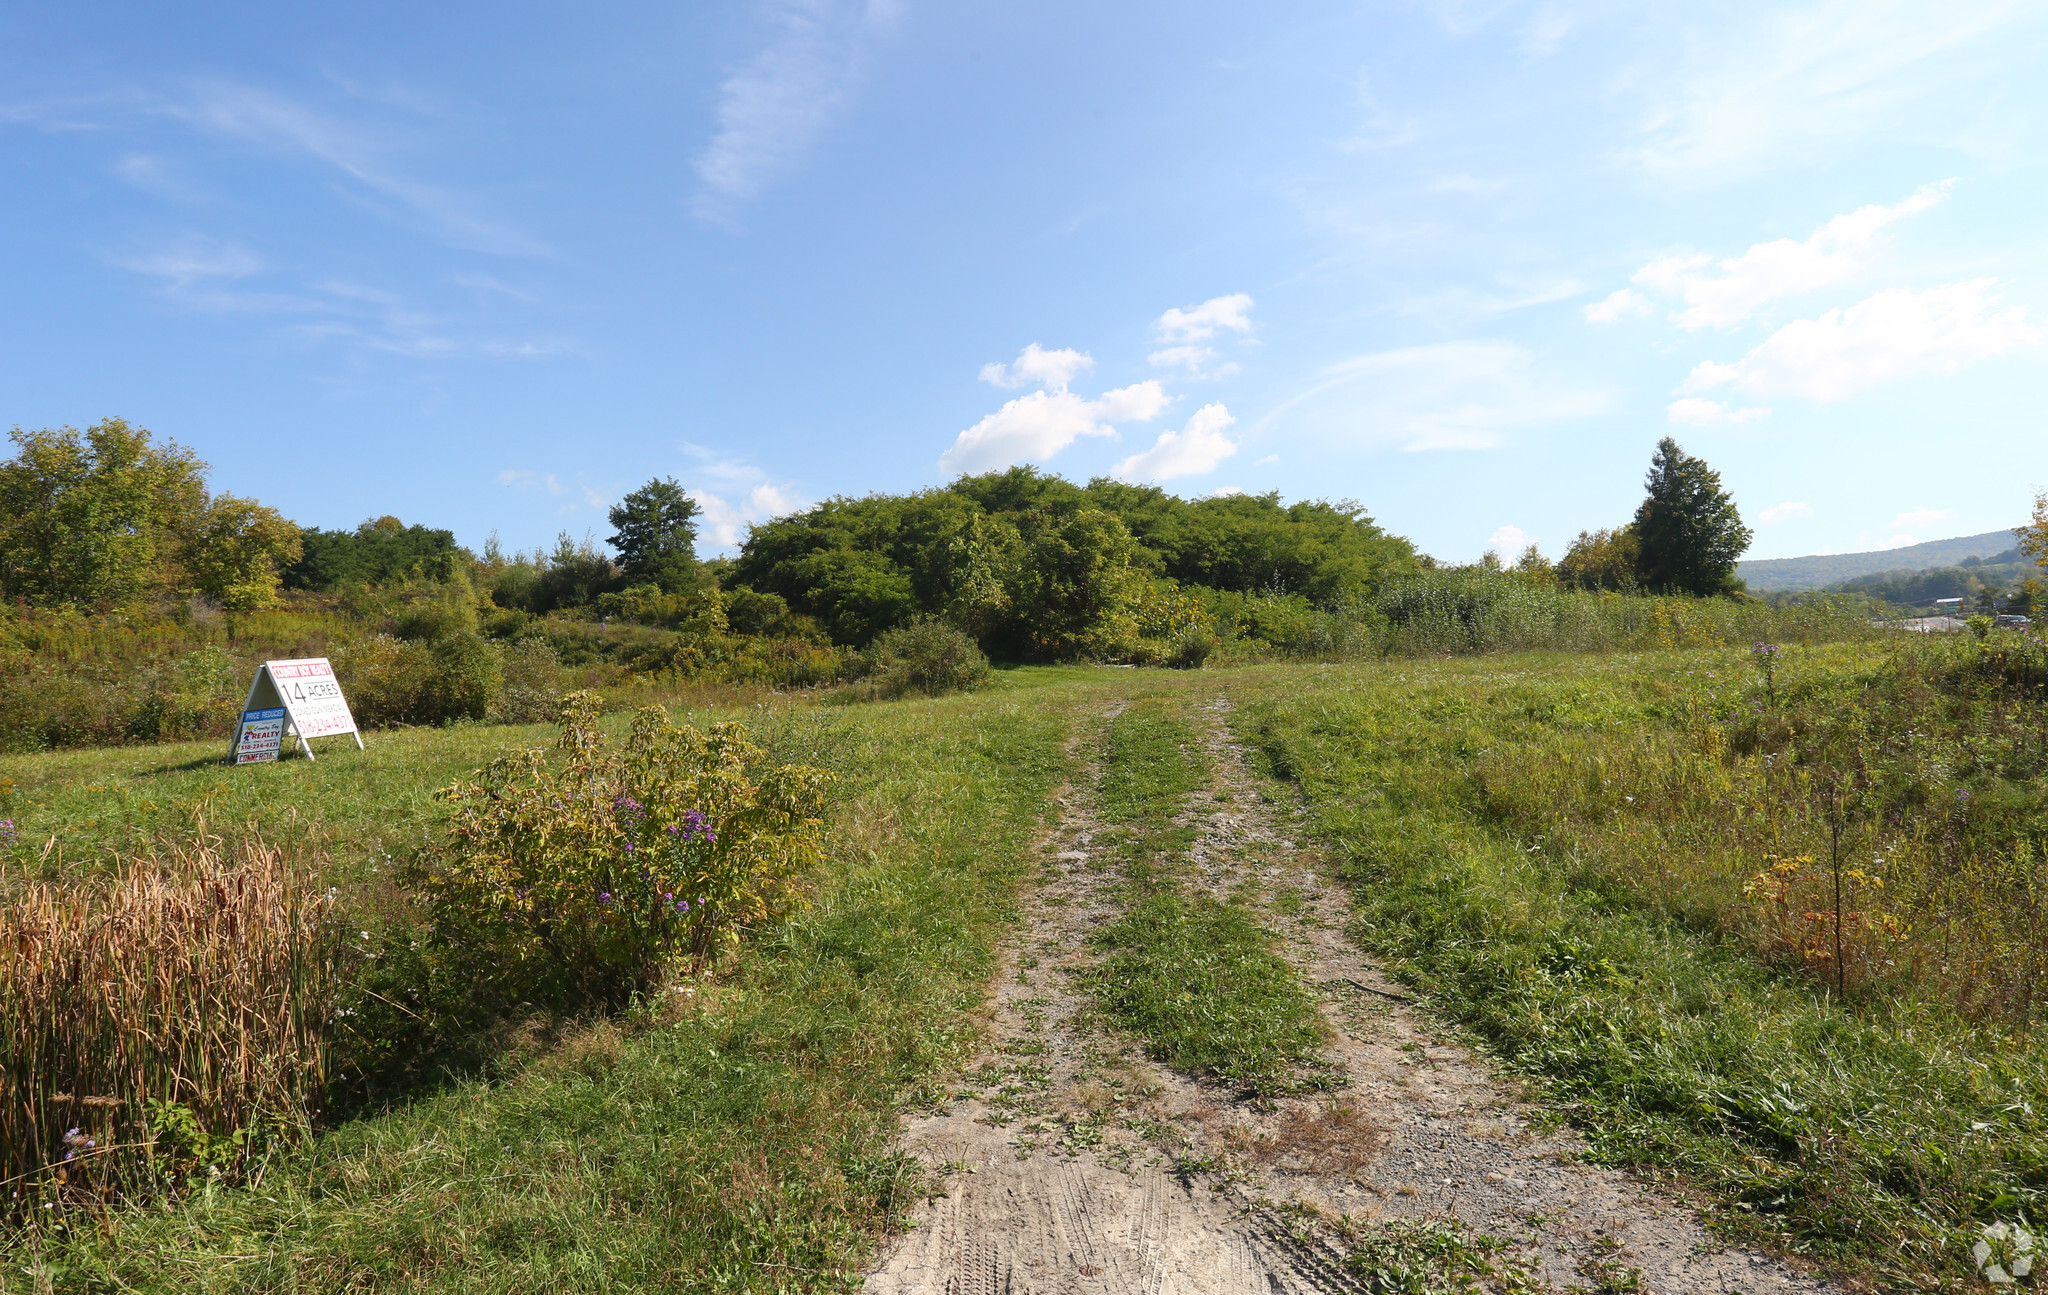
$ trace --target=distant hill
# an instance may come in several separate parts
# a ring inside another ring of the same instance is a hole
[[[1737,572],[1753,592],[1778,591],[1808,591],[1862,576],[1954,566],[1967,557],[1988,558],[2005,553],[2015,546],[2014,532],[2009,529],[1877,551],[1739,562]]]

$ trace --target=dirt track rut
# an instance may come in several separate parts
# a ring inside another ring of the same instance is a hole
[[[1531,1110],[1480,1058],[1438,1036],[1397,986],[1344,936],[1348,902],[1311,850],[1300,847],[1224,727],[1229,702],[1218,698],[1192,713],[1214,765],[1216,785],[1189,798],[1180,821],[1197,828],[1184,883],[1257,905],[1281,936],[1281,951],[1321,993],[1339,1085],[1332,1093],[1257,1101],[1161,1067],[1099,1025],[1073,975],[1095,961],[1088,937],[1119,913],[1100,825],[1085,788],[1066,792],[1023,929],[1002,954],[985,1046],[946,1107],[906,1117],[901,1142],[945,1188],[915,1212],[916,1224],[889,1243],[866,1281],[865,1295],[1277,1294],[1364,1289],[1344,1264],[1336,1221],[1444,1221],[1506,1241],[1492,1289],[1681,1292],[1835,1291],[1770,1259],[1716,1244],[1691,1212],[1630,1176],[1584,1163],[1571,1136],[1534,1131]]]

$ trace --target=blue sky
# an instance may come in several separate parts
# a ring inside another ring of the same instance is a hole
[[[2048,478],[2047,5],[2040,3],[1445,3],[1091,4],[809,0],[676,6],[14,4],[0,20],[1,421],[33,428],[120,415],[199,449],[221,487],[327,527],[389,512],[518,549],[607,528],[604,507],[654,474],[699,491],[709,552],[755,520],[832,495],[913,489],[1010,462],[1156,482],[1187,496],[1233,489],[1359,500],[1386,526],[1450,560],[1534,540],[1555,556],[1579,530],[1626,520],[1655,440],[1669,433],[1720,469],[1758,533],[1752,557],[1872,548],[2013,525]]]

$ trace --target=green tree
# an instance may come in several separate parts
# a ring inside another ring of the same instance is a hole
[[[615,532],[608,540],[619,555],[619,562],[629,582],[653,582],[669,593],[687,592],[702,583],[695,551],[699,506],[673,478],[656,478],[627,496],[608,513]]]
[[[1647,494],[1630,527],[1638,543],[1637,576],[1642,585],[1656,592],[1680,592],[1700,596],[1728,593],[1740,588],[1734,573],[1737,560],[1748,547],[1753,533],[1743,524],[1733,498],[1721,487],[1720,476],[1701,459],[1685,454],[1675,440],[1666,436],[1659,443],[1645,482]]]
[[[286,588],[332,591],[349,584],[382,585],[414,579],[445,583],[469,565],[469,555],[456,544],[452,531],[416,524],[409,526],[388,515],[361,522],[353,531],[310,529],[301,532],[302,556],[289,564],[282,576]]]
[[[157,443],[150,432],[113,417],[80,432],[70,427],[10,433],[18,454],[0,465],[0,595],[42,606],[108,607],[127,603],[149,591],[170,589],[178,583],[173,566],[183,536],[206,508],[205,464],[191,451],[171,441]]]
[[[301,558],[300,529],[276,511],[252,500],[224,494],[215,496],[185,539],[183,564],[190,587],[219,601],[229,611],[245,611],[273,605],[283,568]]]
[[[2036,492],[2032,516],[2028,523],[2016,529],[2014,533],[2021,551],[2039,565],[2048,568],[2048,491]]]
[[[1637,587],[1638,547],[1633,527],[1581,532],[1558,563],[1556,573],[1558,580],[1566,586],[1591,591],[1623,592]]]
[[[1135,564],[1139,549],[1120,519],[1100,509],[1083,509],[1063,515],[1031,511],[1016,518],[1022,549],[1010,581],[1008,639],[1018,655],[1046,661],[1115,655],[1137,636],[1132,614],[1145,577]]]

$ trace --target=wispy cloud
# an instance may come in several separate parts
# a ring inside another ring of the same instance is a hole
[[[112,264],[155,281],[163,295],[183,308],[212,314],[272,317],[283,336],[308,344],[341,343],[367,350],[422,359],[455,358],[536,358],[572,349],[560,339],[479,334],[455,316],[418,307],[401,294],[353,281],[329,279],[293,287],[273,286],[279,275],[263,257],[243,245],[196,234],[186,234],[107,256]]]
[[[262,258],[242,245],[197,234],[180,235],[149,250],[120,254],[109,258],[115,265],[160,280],[169,291],[178,293],[203,283],[246,279],[267,268]]]
[[[735,207],[756,197],[770,184],[794,169],[844,108],[858,79],[871,37],[901,13],[896,0],[773,0],[764,10],[773,35],[752,59],[726,77],[720,87],[716,133],[695,165],[702,188],[695,203],[698,216],[715,221],[730,220]]]
[[[1600,413],[1612,405],[1612,395],[1603,388],[1543,368],[1532,351],[1510,342],[1460,341],[1366,353],[1324,368],[1300,391],[1259,420],[1258,429],[1290,429],[1345,448],[1360,449],[1391,445],[1407,450],[1482,449],[1500,445],[1512,432],[1549,426]]]
[[[408,176],[392,159],[400,144],[395,133],[315,109],[297,100],[232,81],[201,82],[183,94],[163,98],[156,110],[206,133],[241,140],[286,156],[309,158],[337,173],[370,208],[389,210],[394,204],[401,217],[424,225],[445,241],[475,251],[514,256],[544,255],[548,248],[533,236],[479,213],[473,200],[453,189]]]
[[[1349,153],[1368,153],[1401,147],[1420,138],[1420,125],[1415,119],[1386,108],[1373,92],[1368,81],[1361,74],[1354,91],[1359,113],[1358,130],[1338,143],[1338,150]]]
[[[1821,401],[1840,401],[1882,383],[1919,375],[1952,373],[1977,362],[2041,343],[2043,331],[2027,321],[2024,307],[2001,308],[1992,291],[1996,281],[1985,277],[1920,291],[1884,290],[1854,305],[1786,325],[1735,363],[1701,362],[1680,387],[1681,395],[1727,386],[1754,397],[1799,396]]]
[[[1760,306],[1774,300],[1854,281],[1865,273],[1882,231],[1891,224],[1934,207],[1947,196],[1953,181],[1927,185],[1894,206],[1871,205],[1831,218],[1804,240],[1782,239],[1756,244],[1740,255],[1717,260],[1701,254],[1672,255],[1651,260],[1631,277],[1636,285],[1683,300],[1687,306],[1672,318],[1681,329],[1724,328],[1746,321]],[[1635,296],[1624,289],[1609,301]]]
[[[2036,42],[2018,38],[2017,28],[2040,24],[2040,7],[2013,0],[1951,0],[1939,5],[1898,0],[1820,0],[1756,7],[1753,18],[1723,23],[1692,22],[1681,38],[1661,44],[1677,57],[1646,56],[1621,79],[1616,89],[1642,104],[1637,143],[1622,152],[1622,161],[1670,184],[1706,185],[1785,165],[1850,142],[1913,139],[1963,143],[1978,124],[1974,110],[1964,119],[1928,109],[1978,102],[1968,87],[2001,62],[2031,56]]]

